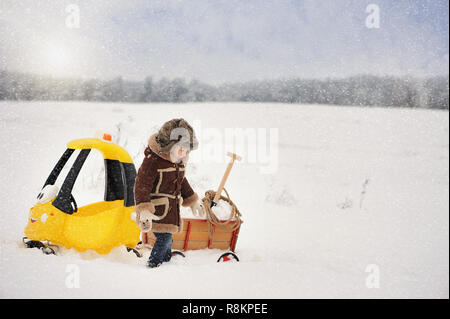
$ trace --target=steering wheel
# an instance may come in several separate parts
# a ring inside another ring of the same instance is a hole
[[[73,204],[73,212],[77,212],[78,211],[77,204],[73,195],[71,193],[70,199],[70,203]]]

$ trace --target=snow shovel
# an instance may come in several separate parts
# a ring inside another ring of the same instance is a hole
[[[217,205],[218,202],[227,179],[230,173],[235,160],[241,161],[242,157],[237,155],[237,154],[229,152],[227,152],[227,156],[231,156],[231,160],[229,163],[223,176],[213,200],[211,202],[210,206],[211,208]]]

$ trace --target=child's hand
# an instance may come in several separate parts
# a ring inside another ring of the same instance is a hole
[[[195,201],[190,207],[191,210],[194,216],[199,217],[205,217],[206,214],[205,213],[204,208],[202,202],[198,201]]]

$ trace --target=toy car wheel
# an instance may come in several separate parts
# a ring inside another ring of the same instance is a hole
[[[143,257],[143,254],[138,250],[142,248],[142,243],[141,241],[134,247],[136,248],[132,248],[126,247],[127,252],[132,252],[139,258]]]
[[[27,248],[36,248],[40,249],[45,248],[45,246],[42,242],[38,241],[31,240],[26,237],[24,237],[23,240],[23,242]]]
[[[47,255],[52,255],[50,254],[56,255],[55,249],[54,251],[51,247],[45,247],[43,248],[42,249],[43,253]]]

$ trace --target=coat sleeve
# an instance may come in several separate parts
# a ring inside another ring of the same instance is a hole
[[[140,214],[140,212],[144,210],[148,210],[152,213],[156,212],[155,211],[155,207],[151,201],[151,194],[153,187],[157,174],[156,164],[154,159],[150,156],[146,156],[143,161],[143,162],[138,171],[135,182],[134,191],[135,204],[136,214]]]
[[[181,186],[181,195],[183,199],[182,206],[185,207],[189,207],[199,199],[198,195],[193,190],[185,177],[184,176]]]

